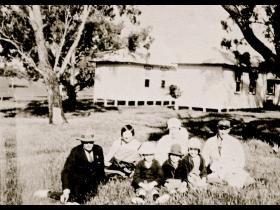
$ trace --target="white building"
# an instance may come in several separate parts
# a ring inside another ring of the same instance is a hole
[[[153,105],[159,105],[174,106],[175,104],[181,108],[187,108],[196,110],[211,111],[227,111],[237,109],[243,109],[262,108],[268,97],[267,78],[266,74],[258,74],[255,83],[250,83],[249,72],[236,73],[234,63],[222,53],[214,49],[212,56],[216,59],[198,60],[190,60],[185,63],[169,64],[160,64],[147,59],[137,60],[134,58],[122,56],[118,57],[108,57],[98,61],[97,62],[96,76],[94,88],[94,102],[101,103],[107,106],[130,106]],[[176,100],[169,95],[169,85],[177,85],[183,94]]]
[[[174,79],[182,89],[182,94],[177,102],[179,107],[185,107],[194,109],[198,109],[206,111],[227,111],[233,109],[244,109],[259,108],[263,107],[266,97],[266,74],[259,74],[255,84],[251,83],[250,82],[248,71],[241,74],[237,74],[233,66],[222,64],[178,64],[176,75],[174,75]]]
[[[94,102],[103,104],[106,106],[133,106],[154,105],[175,106],[175,101],[169,94],[169,80],[174,72],[176,72],[176,67],[171,64],[158,64],[156,63],[146,64],[146,58],[137,59],[131,55],[125,58],[124,57],[104,58],[101,60],[97,61],[96,66],[94,90]]]

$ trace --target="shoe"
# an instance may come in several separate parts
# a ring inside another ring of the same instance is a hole
[[[161,196],[156,199],[156,203],[159,204],[163,204],[167,202],[169,200],[170,196],[167,194],[165,194]]]
[[[81,205],[79,203],[75,202],[66,202],[65,205]]]
[[[265,185],[268,183],[268,179],[264,178],[258,178],[256,179],[255,180],[255,181]]]
[[[128,176],[124,173],[118,170],[106,169],[105,168],[105,172],[107,176],[112,175],[120,175],[122,177],[126,177]]]
[[[135,197],[133,198],[132,199],[132,203],[135,204],[144,204],[145,203],[144,199],[143,199],[139,197]]]
[[[154,194],[153,197],[153,201],[155,201],[160,197],[159,194]]]
[[[46,189],[42,190],[38,190],[33,193],[33,197],[36,198],[47,198],[49,194],[50,190]]]

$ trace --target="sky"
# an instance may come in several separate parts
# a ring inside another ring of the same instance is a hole
[[[194,62],[208,59],[209,57],[217,57],[215,49],[221,49],[220,45],[221,39],[226,36],[226,32],[222,30],[221,20],[225,20],[228,16],[228,14],[220,5],[138,5],[142,12],[142,14],[140,18],[141,26],[152,26],[152,30],[151,34],[155,40],[150,50],[154,59],[163,61],[188,62],[191,60]],[[240,36],[241,32],[238,28],[234,33],[236,36]]]

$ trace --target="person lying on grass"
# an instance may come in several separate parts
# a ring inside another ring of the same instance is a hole
[[[244,168],[245,166],[245,154],[242,145],[238,139],[234,137],[229,134],[231,126],[230,121],[226,120],[219,121],[217,126],[218,130],[217,134],[213,137],[209,138],[206,142],[203,149],[202,154],[205,159],[206,165],[210,170],[210,172],[207,176],[207,181],[212,184],[217,183],[221,184],[225,183],[229,185],[234,187],[241,188],[247,185],[254,183],[255,181]]]
[[[204,159],[201,155],[200,153],[201,149],[201,141],[198,137],[193,137],[189,139],[189,144],[188,153],[184,158],[183,156],[182,162],[183,180],[187,181],[188,187],[188,188],[193,189],[199,188],[208,186],[207,185],[206,180],[207,172]]]
[[[108,153],[105,157],[105,171],[107,175],[116,173],[124,177],[127,177],[131,175],[135,168],[136,163],[141,159],[139,152],[139,149],[141,145],[141,142],[134,138],[135,134],[134,128],[130,125],[125,125],[121,130],[121,138],[118,139],[113,142]]]
[[[170,194],[172,194],[178,192],[182,193],[187,191],[187,182],[183,180],[183,176],[182,159],[183,155],[180,144],[173,144],[168,155],[168,159],[163,163],[162,167],[164,175],[165,182],[164,185]]]
[[[133,187],[137,197],[133,198],[131,202],[138,204],[143,204],[147,201],[150,200],[157,202],[162,202],[162,197],[160,197],[159,190],[160,186],[163,184],[164,180],[162,168],[157,160],[154,159],[155,148],[155,144],[152,142],[144,142],[140,148],[140,153],[143,158],[136,166],[131,185]]]
[[[62,187],[63,191],[62,193],[49,191],[51,190],[38,191],[34,193],[35,197],[49,197],[56,200],[60,200],[64,204],[84,204],[97,194],[99,184],[105,180],[104,164],[104,160],[103,151],[102,147],[94,143],[94,135],[91,128],[85,134],[76,139],[81,141],[81,144],[73,148],[68,156],[61,174]]]

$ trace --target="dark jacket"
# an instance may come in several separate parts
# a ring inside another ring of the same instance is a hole
[[[186,181],[187,181],[187,177],[190,172],[191,172],[194,167],[194,163],[192,158],[188,153],[182,160],[183,180]],[[200,177],[202,178],[207,176],[207,172],[205,164],[205,161],[203,157],[199,154],[200,158],[200,167],[199,165]]]
[[[97,186],[100,182],[104,180],[105,176],[104,167],[104,157],[102,148],[98,145],[93,145],[93,151],[94,161],[91,163],[88,161],[82,144],[80,144],[72,149],[66,161],[63,169],[61,175],[62,186],[63,190],[67,188],[70,189],[70,194],[85,194],[92,190],[96,192],[97,190]]]
[[[144,181],[145,179],[148,183],[154,181],[155,181],[158,183],[158,187],[164,183],[164,180],[162,168],[157,160],[154,159],[150,168],[146,168],[144,162],[144,160],[139,161],[135,168],[134,174],[133,176],[132,185],[135,189],[139,188],[139,183]]]
[[[175,168],[172,164],[170,159],[167,160],[163,163],[162,168],[164,174],[164,178],[165,180],[168,179],[172,178],[175,179],[182,179],[183,175],[182,166],[182,160],[179,160],[177,168]]]

